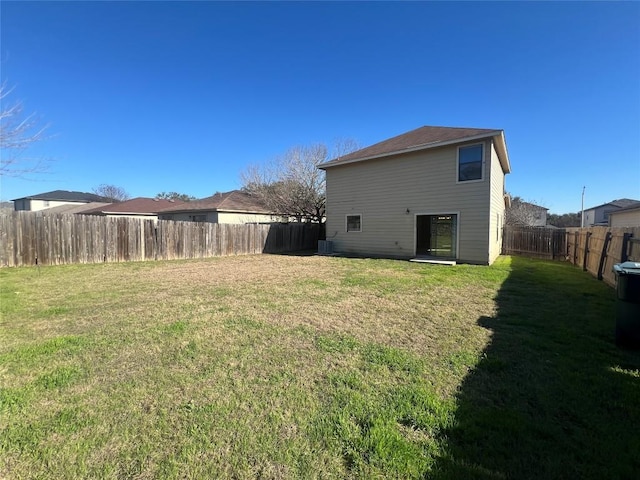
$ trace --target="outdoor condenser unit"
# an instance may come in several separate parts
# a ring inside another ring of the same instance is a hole
[[[319,240],[318,243],[318,253],[321,254],[325,255],[329,255],[333,253],[333,241],[325,240]]]

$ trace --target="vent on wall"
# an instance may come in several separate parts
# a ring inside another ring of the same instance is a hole
[[[328,255],[333,254],[333,241],[323,240],[319,240],[318,243],[318,254]]]

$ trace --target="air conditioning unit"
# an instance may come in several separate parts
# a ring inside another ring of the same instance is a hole
[[[319,240],[318,243],[318,254],[327,255],[333,254],[333,241],[323,240]]]

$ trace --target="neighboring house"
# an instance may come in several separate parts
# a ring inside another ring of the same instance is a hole
[[[76,214],[83,213],[87,211],[106,206],[111,204],[108,202],[92,202],[84,204],[70,204],[60,205],[56,207],[53,207],[46,209],[46,212],[51,213]]]
[[[584,210],[583,214],[584,216],[584,227],[594,226],[605,226],[609,225],[609,214],[620,209],[630,207],[640,202],[636,200],[624,198],[622,199],[616,200]]]
[[[38,211],[62,205],[70,205],[86,204],[92,202],[109,202],[110,200],[104,197],[90,193],[82,192],[59,190],[39,194],[20,198],[12,200],[16,211]]]
[[[609,212],[609,227],[640,227],[640,201],[635,204],[628,207]]]
[[[528,202],[523,201],[518,197],[511,200],[511,204],[507,206],[505,223],[508,225],[518,226],[541,227],[546,227],[547,223],[547,215],[548,209],[544,207]]]
[[[127,201],[108,204],[94,209],[82,212],[82,214],[93,215],[99,215],[111,217],[123,217],[158,220],[158,212],[169,207],[178,206],[186,202],[170,200],[138,197]]]
[[[172,206],[158,212],[159,218],[163,220],[221,223],[239,224],[250,223],[269,223],[281,221],[281,217],[270,212],[254,197],[245,192],[237,190],[223,193],[217,193],[213,196]]]
[[[326,239],[333,241],[333,251],[352,254],[401,258],[422,257],[490,265],[501,252],[505,207],[505,176],[511,169],[503,130],[489,129],[435,127],[425,126],[319,165],[326,171],[327,198],[326,209]]]
[[[530,226],[543,227],[547,227],[547,213],[549,209],[544,207],[527,202],[523,202],[531,209],[532,213],[532,221]]]

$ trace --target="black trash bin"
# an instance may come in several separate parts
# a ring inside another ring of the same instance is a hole
[[[612,266],[617,280],[616,330],[616,345],[627,348],[640,349],[640,262],[626,262]]]

